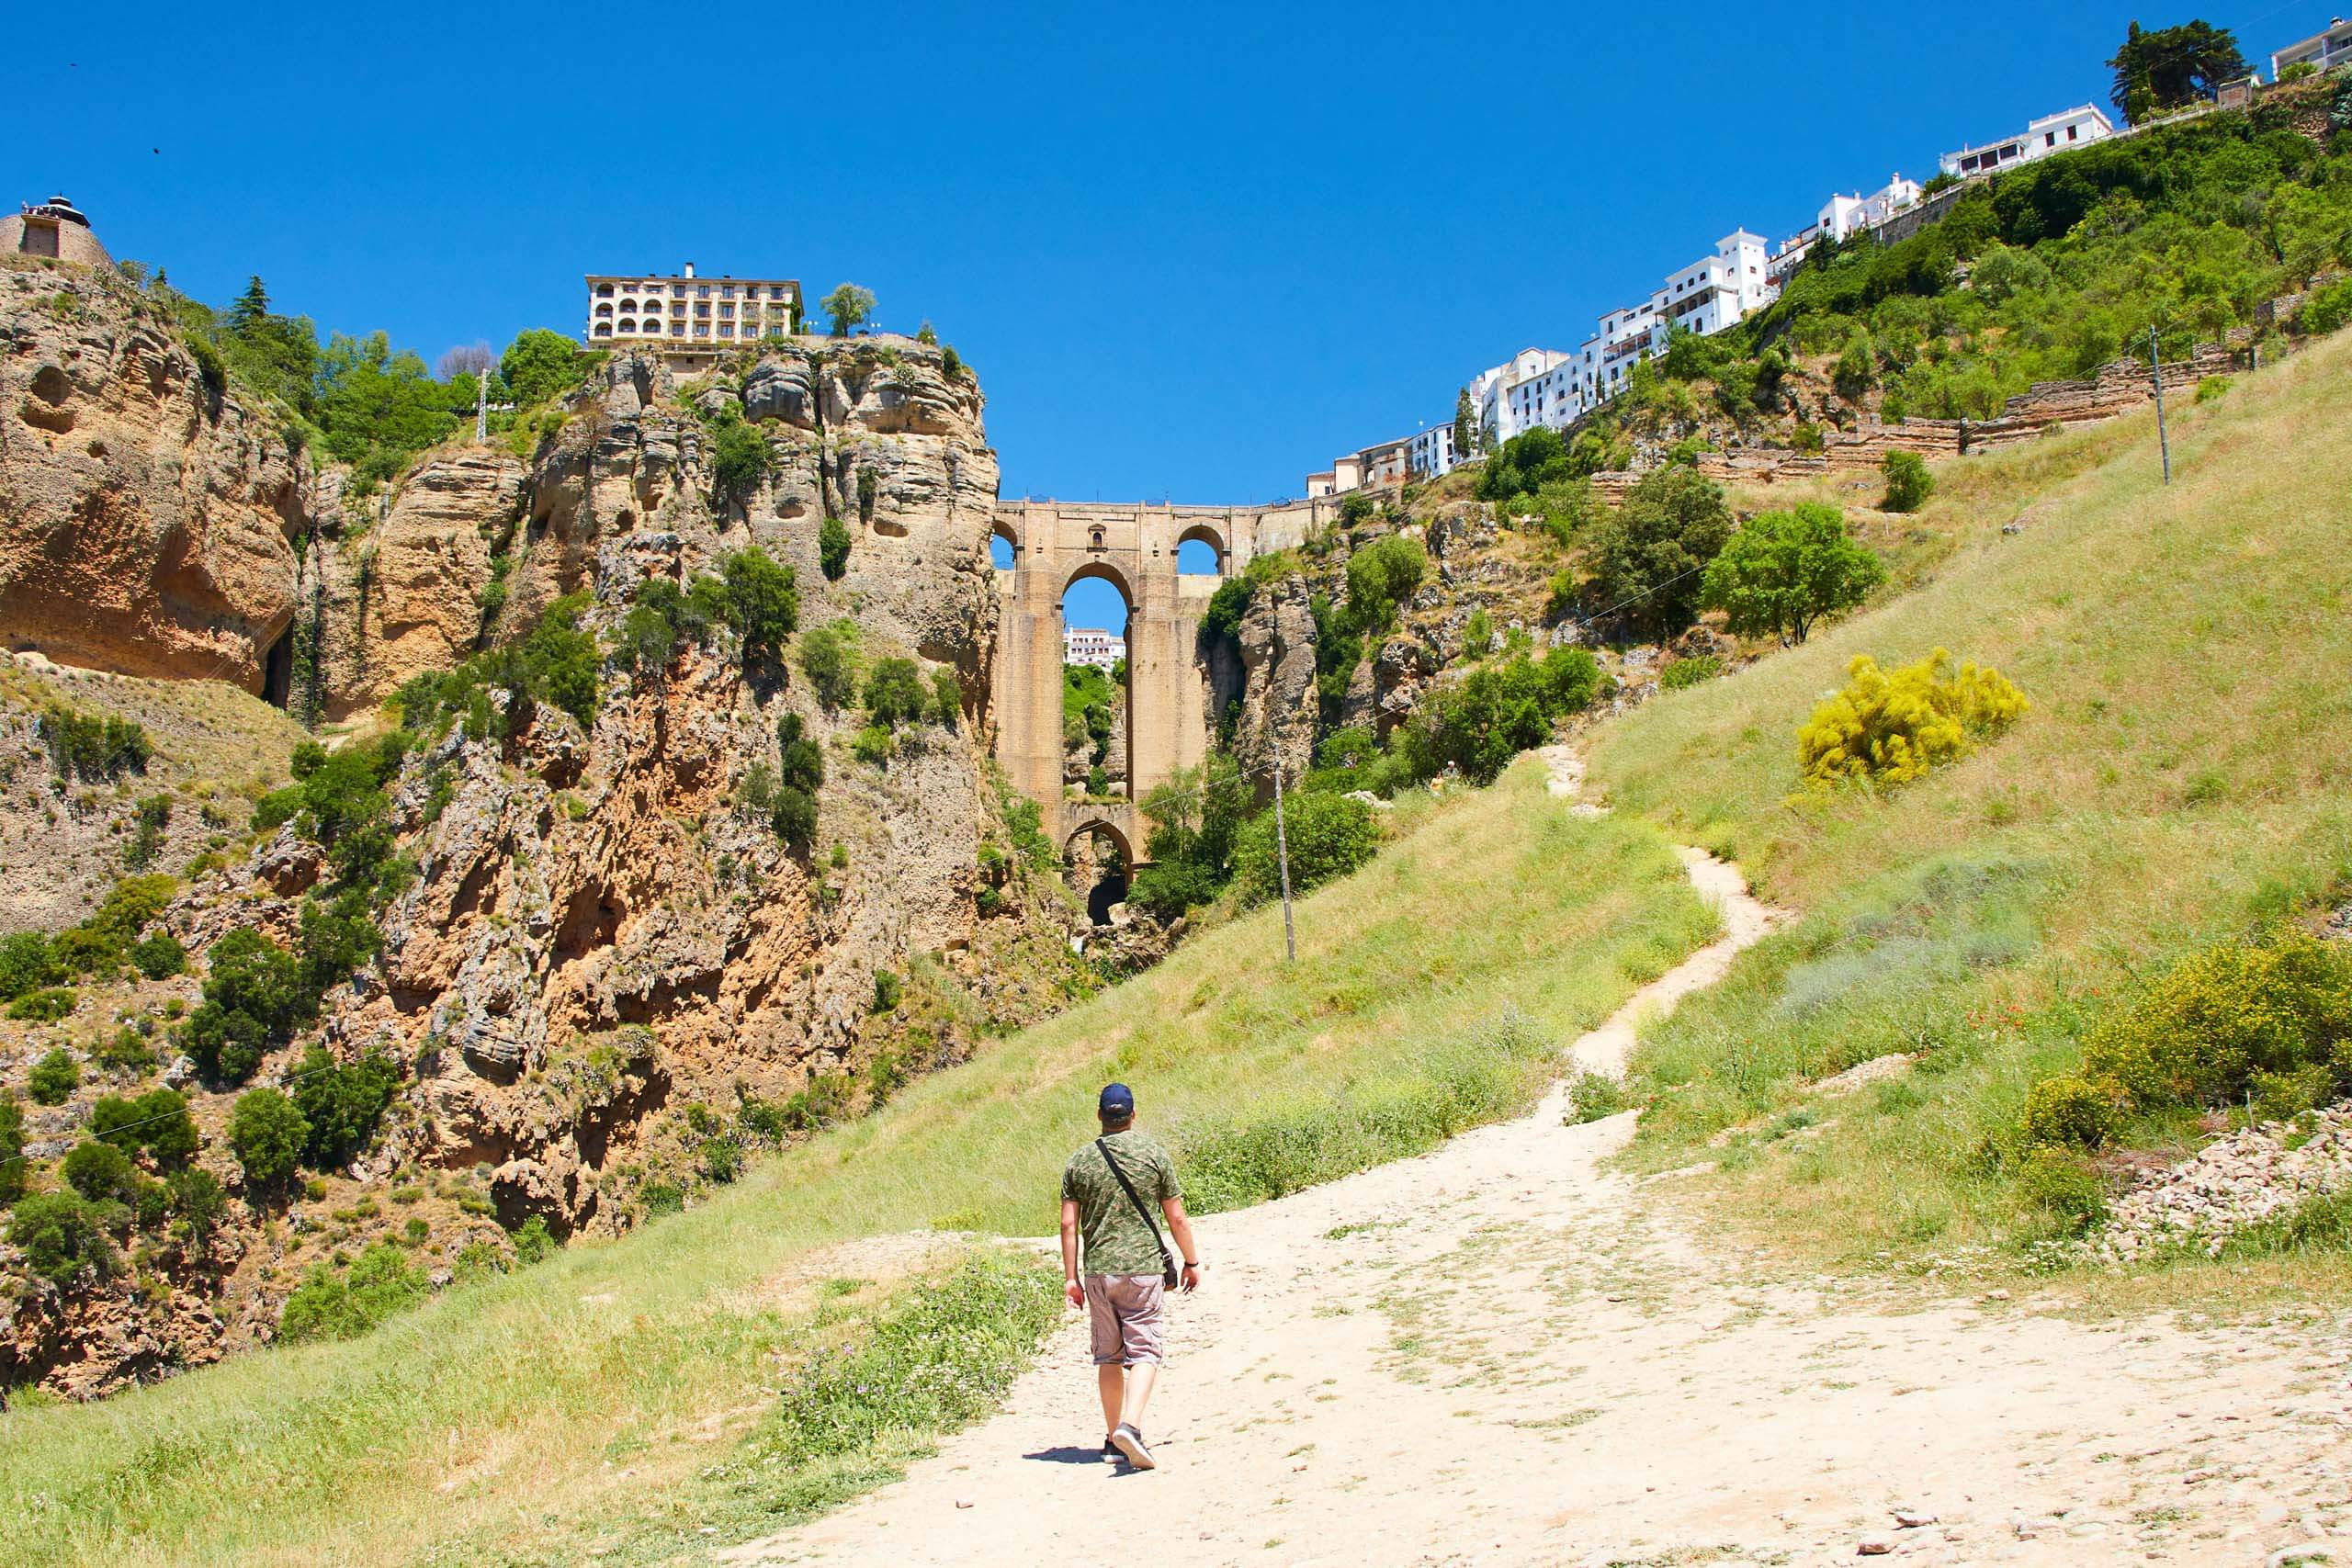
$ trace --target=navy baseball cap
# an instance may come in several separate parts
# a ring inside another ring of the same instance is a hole
[[[1102,1089],[1098,1099],[1098,1116],[1115,1119],[1133,1115],[1135,1101],[1131,1089],[1121,1083],[1114,1082]]]

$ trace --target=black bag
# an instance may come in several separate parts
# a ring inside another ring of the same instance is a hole
[[[1097,1138],[1096,1145],[1111,1172],[1151,1233],[1163,1260],[1163,1280],[1165,1287],[1171,1290],[1179,1288],[1181,1281],[1180,1271],[1173,1254],[1161,1235],[1158,1225],[1110,1150],[1104,1138]]]

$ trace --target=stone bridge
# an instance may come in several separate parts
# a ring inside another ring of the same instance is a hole
[[[1044,829],[1062,846],[1080,830],[1105,830],[1132,862],[1141,856],[1145,826],[1133,804],[1179,769],[1197,764],[1206,753],[1211,714],[1207,672],[1198,642],[1198,623],[1218,584],[1259,556],[1304,544],[1309,531],[1337,509],[1329,500],[1257,508],[1018,501],[997,503],[992,531],[1011,547],[1012,565],[997,572],[1001,615],[991,690],[999,760],[1014,786],[1041,804]],[[1127,607],[1126,798],[1114,805],[1066,799],[1063,782],[1062,599],[1071,583],[1089,577],[1109,581]],[[1216,575],[1178,575],[1179,547],[1196,539],[1216,552]]]

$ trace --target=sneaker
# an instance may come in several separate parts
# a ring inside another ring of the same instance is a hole
[[[1115,1442],[1107,1436],[1102,1447],[1101,1455],[1104,1461],[1114,1461],[1123,1457]]]
[[[1148,1470],[1156,1468],[1156,1463],[1138,1429],[1124,1422],[1113,1434],[1112,1440],[1117,1450],[1137,1470]]]

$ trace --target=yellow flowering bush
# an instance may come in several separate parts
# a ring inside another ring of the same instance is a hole
[[[1996,671],[1969,662],[1949,674],[1951,654],[1939,647],[1928,658],[1889,672],[1867,656],[1858,656],[1849,664],[1847,687],[1817,706],[1798,733],[1800,771],[1808,784],[1826,788],[1851,779],[1905,783],[1962,754],[1977,737],[2002,729],[2028,710],[2025,695]]]

